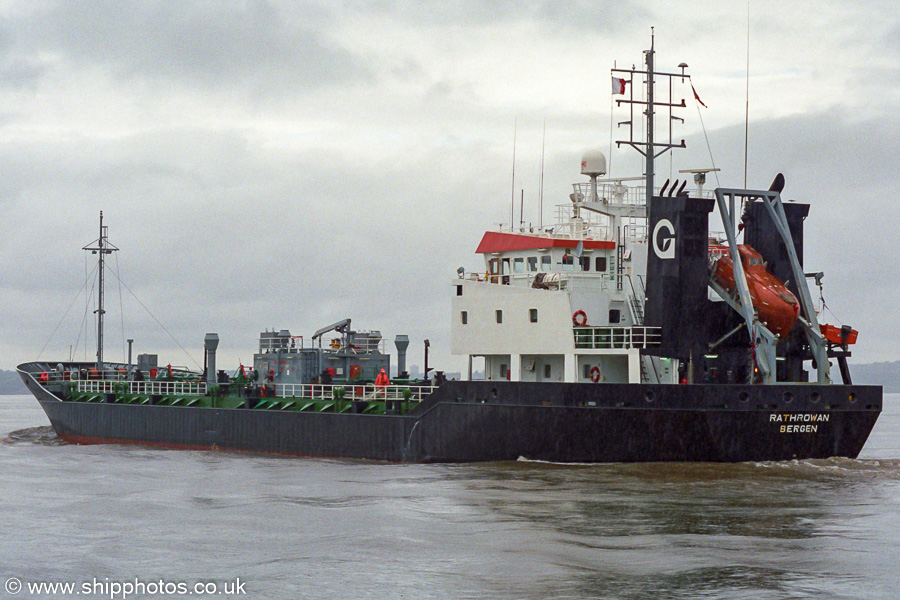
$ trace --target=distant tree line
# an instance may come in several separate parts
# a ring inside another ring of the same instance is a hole
[[[27,389],[16,371],[10,371],[0,370],[0,394],[7,395],[20,395],[28,393]]]
[[[883,386],[885,393],[900,393],[900,361],[895,361],[891,362],[882,362],[854,365],[850,364],[850,370],[853,384],[879,385]],[[839,380],[839,375],[835,374]]]

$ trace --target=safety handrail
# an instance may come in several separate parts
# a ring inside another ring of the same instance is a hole
[[[127,371],[123,369],[112,369],[98,370],[94,368],[70,369],[58,370],[53,368],[40,372],[33,372],[34,378],[43,384],[73,381],[121,381],[132,380],[134,376],[134,371]],[[175,381],[198,380],[201,374],[179,367],[173,367],[172,371]],[[159,377],[168,375],[167,367],[160,367],[149,370],[142,370],[143,377],[148,381],[165,381]],[[155,377],[150,374],[156,373]]]
[[[575,349],[620,349],[643,348],[659,345],[661,336],[661,328],[644,326],[624,327],[603,327],[573,326]]]
[[[207,391],[207,384],[202,382],[167,381],[151,380],[144,381],[103,380],[76,380],[76,391],[82,393],[115,393],[119,392],[138,395],[205,395]]]
[[[299,397],[314,400],[329,400],[339,397],[343,400],[363,400],[367,401],[380,400],[405,400],[408,391],[410,401],[419,402],[423,400],[435,390],[438,386],[426,385],[411,386],[401,384],[397,385],[379,386],[372,384],[275,384],[275,396],[283,398]]]

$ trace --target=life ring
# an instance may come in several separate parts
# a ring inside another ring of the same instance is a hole
[[[574,313],[572,318],[573,320],[573,324],[577,326],[583,326],[587,325],[587,320],[586,313],[582,310],[579,309]]]
[[[600,369],[596,365],[590,369],[590,378],[592,382],[597,383],[600,381],[601,375]]]

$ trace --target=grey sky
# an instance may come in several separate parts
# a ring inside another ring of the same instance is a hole
[[[638,64],[655,25],[658,67],[671,70],[684,61],[707,108],[701,111],[722,185],[742,186],[747,2],[698,2],[663,8],[658,2],[346,2],[124,2],[0,2],[0,203],[5,225],[0,244],[0,369],[35,358],[83,284],[85,264],[81,247],[96,238],[98,211],[104,210],[123,280],[198,361],[204,332],[219,331],[223,366],[250,360],[259,330],[275,327],[308,336],[319,327],[349,315],[357,327],[411,335],[412,362],[421,363],[421,339],[430,338],[438,366],[457,370],[462,362],[449,358],[449,284],[457,267],[482,268],[473,251],[483,231],[509,219],[513,121],[518,121],[516,189],[525,189],[525,221],[536,222],[542,128],[546,118],[545,222],[569,192],[585,148],[610,146],[610,67]],[[900,210],[894,199],[900,134],[900,26],[894,2],[785,2],[753,2],[750,6],[750,187],[765,187],[779,170],[787,177],[786,197],[813,203],[807,226],[807,270],[825,270],[826,300],[837,318],[861,330],[856,361],[898,360],[899,285],[893,264]],[[123,335],[136,338],[136,352],[160,351],[164,361],[192,364],[123,289],[124,320],[119,313],[119,288],[110,278],[107,357],[120,358]],[[711,166],[696,107],[688,91],[687,122],[676,131],[690,146],[675,155],[672,169]],[[86,311],[82,294],[42,357],[66,357]],[[640,174],[634,151],[613,149],[611,166],[617,174]]]

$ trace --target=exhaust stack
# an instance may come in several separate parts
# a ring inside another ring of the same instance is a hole
[[[207,333],[204,339],[204,345],[206,353],[206,359],[207,369],[206,378],[208,386],[211,386],[217,383],[216,374],[216,352],[219,341],[218,333]]]
[[[406,373],[406,353],[409,343],[409,339],[407,335],[397,335],[394,341],[397,352],[397,377],[404,378],[404,374]]]

